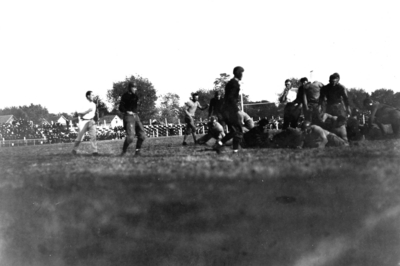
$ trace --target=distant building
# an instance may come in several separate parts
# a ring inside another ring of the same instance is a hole
[[[58,123],[62,125],[67,125],[67,121],[69,121],[69,119],[68,119],[62,115],[58,118],[58,119],[56,123]]]
[[[108,115],[101,117],[98,122],[100,126],[108,128],[112,128],[116,127],[123,126],[123,120],[117,115]]]
[[[15,120],[16,120],[13,115],[0,115],[0,125],[3,124],[10,124]]]

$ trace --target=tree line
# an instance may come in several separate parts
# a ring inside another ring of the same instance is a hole
[[[184,122],[184,102],[181,106],[179,95],[174,93],[167,93],[163,95],[157,96],[157,92],[152,83],[146,78],[137,75],[128,77],[125,80],[114,83],[112,87],[107,92],[107,100],[112,106],[111,111],[107,106],[104,100],[100,98],[94,99],[97,103],[97,118],[107,115],[117,115],[122,116],[118,109],[120,99],[123,93],[127,91],[127,83],[131,81],[135,80],[138,86],[137,93],[139,98],[138,107],[138,112],[143,122],[146,123],[150,120],[155,120],[162,123],[167,120],[170,123]],[[11,114],[20,119],[30,120],[36,124],[40,124],[43,118],[49,121],[55,121],[62,115],[70,120],[75,114],[73,113],[69,114],[64,112],[56,114],[50,113],[44,106],[32,104],[28,106],[8,107],[0,110],[0,115],[7,115]],[[243,95],[244,111],[256,120],[260,117],[276,117],[283,114],[284,105],[278,104],[265,100],[255,101],[251,101],[248,95]],[[230,80],[231,75],[224,73],[215,79],[212,89],[207,89],[201,88],[194,92],[199,94],[200,103],[203,105],[208,104],[214,96],[215,91],[219,91],[223,94],[226,83]],[[400,109],[400,92],[395,93],[390,89],[383,89],[378,89],[371,93],[370,98]],[[348,92],[351,107],[364,112],[363,101],[368,93],[364,90],[359,88],[350,88]],[[204,111],[197,114],[197,118],[204,120],[208,118],[208,111]],[[300,81],[296,78],[291,78],[293,87],[298,87]],[[160,99],[160,105],[156,107],[156,101]],[[189,101],[189,96],[183,102]]]

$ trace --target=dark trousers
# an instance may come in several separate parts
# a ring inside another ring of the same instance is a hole
[[[347,117],[347,113],[344,104],[340,103],[334,103],[336,104],[331,104],[327,105],[326,113],[327,113],[334,116],[342,116]]]
[[[242,120],[238,112],[239,110],[236,104],[231,104],[233,105],[224,105],[223,108],[223,117],[226,124],[228,126],[229,132],[222,140],[222,144],[233,138],[233,149],[236,150],[239,148],[239,145],[242,140],[243,136],[243,132],[241,122],[242,124]]]
[[[298,121],[301,114],[301,108],[293,103],[287,103],[284,109],[284,121],[282,129],[287,129],[290,125],[290,127],[295,128],[298,126]]]
[[[127,152],[126,151],[129,145],[133,142],[135,136],[136,134],[138,138],[137,142],[136,149],[140,149],[142,144],[146,137],[146,134],[143,126],[138,115],[134,114],[135,115],[125,115],[123,120],[124,126],[125,131],[126,129],[126,137],[123,148],[123,152]]]
[[[308,111],[305,111],[304,117],[305,115],[305,120],[307,120],[313,123],[313,124],[320,125],[322,124],[320,113],[318,107],[318,103],[309,103],[308,106]]]

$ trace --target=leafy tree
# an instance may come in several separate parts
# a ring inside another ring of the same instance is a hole
[[[348,90],[348,94],[349,98],[350,106],[358,109],[359,110],[364,110],[363,102],[367,94],[367,93],[365,90],[361,89],[352,88]]]
[[[18,107],[13,106],[11,107],[7,107],[1,110],[1,115],[12,115],[18,119],[24,119],[28,120],[28,114],[23,110],[22,106]]]
[[[294,88],[298,88],[300,87],[300,83],[299,79],[295,78],[291,77],[293,78],[290,78],[291,84],[292,82],[292,87]]]
[[[393,102],[393,106],[399,109],[400,109],[400,92],[398,92],[394,94],[394,98],[392,104]]]
[[[132,76],[123,81],[121,81],[113,84],[113,88],[107,91],[107,98],[109,102],[113,105],[114,109],[118,109],[120,100],[122,95],[127,91],[127,86],[128,82],[132,81],[136,81],[138,87],[137,90],[137,94],[139,98],[138,105],[138,112],[142,121],[148,120],[154,117],[157,111],[155,104],[157,99],[156,92],[151,82],[147,79],[140,76],[136,77]]]
[[[395,105],[395,99],[393,90],[387,89],[382,89],[384,88],[376,90],[375,91],[371,93],[371,99],[378,101],[378,102],[390,105]]]
[[[96,120],[98,120],[102,117],[106,115],[110,115],[111,113],[108,109],[108,108],[104,101],[98,96],[96,97],[95,97],[94,101],[96,104]]]
[[[24,106],[15,107],[15,106],[2,109],[2,111],[0,108],[0,114],[5,115],[9,115],[9,114],[13,115],[18,119],[24,119],[29,121],[33,121],[34,125],[39,123],[41,118],[45,118],[46,120],[49,116],[49,114],[48,110],[40,105],[31,104],[28,106],[24,105]]]
[[[180,109],[179,102],[180,98],[179,95],[172,93],[168,93],[166,94],[161,96],[161,102],[159,110],[159,119],[164,122],[166,118],[168,122],[169,123],[178,123],[178,121],[180,113]]]
[[[230,75],[225,73],[220,74],[220,77],[216,78],[216,80],[214,82],[214,90],[216,90],[220,91],[223,96],[225,88],[225,87],[228,82],[230,79]]]

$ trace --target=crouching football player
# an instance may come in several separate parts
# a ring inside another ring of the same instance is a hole
[[[209,140],[213,138],[217,140],[218,141],[222,139],[225,135],[223,127],[218,121],[218,119],[216,116],[212,116],[211,115],[210,120],[208,123],[208,133],[199,139],[197,140],[197,144],[206,144]]]
[[[366,108],[372,112],[369,119],[369,127],[373,127],[374,123],[378,125],[384,135],[387,131],[383,128],[383,124],[391,124],[394,135],[398,138],[400,137],[400,111],[394,107],[384,104],[379,103],[378,101],[374,101],[367,97],[363,103]]]

